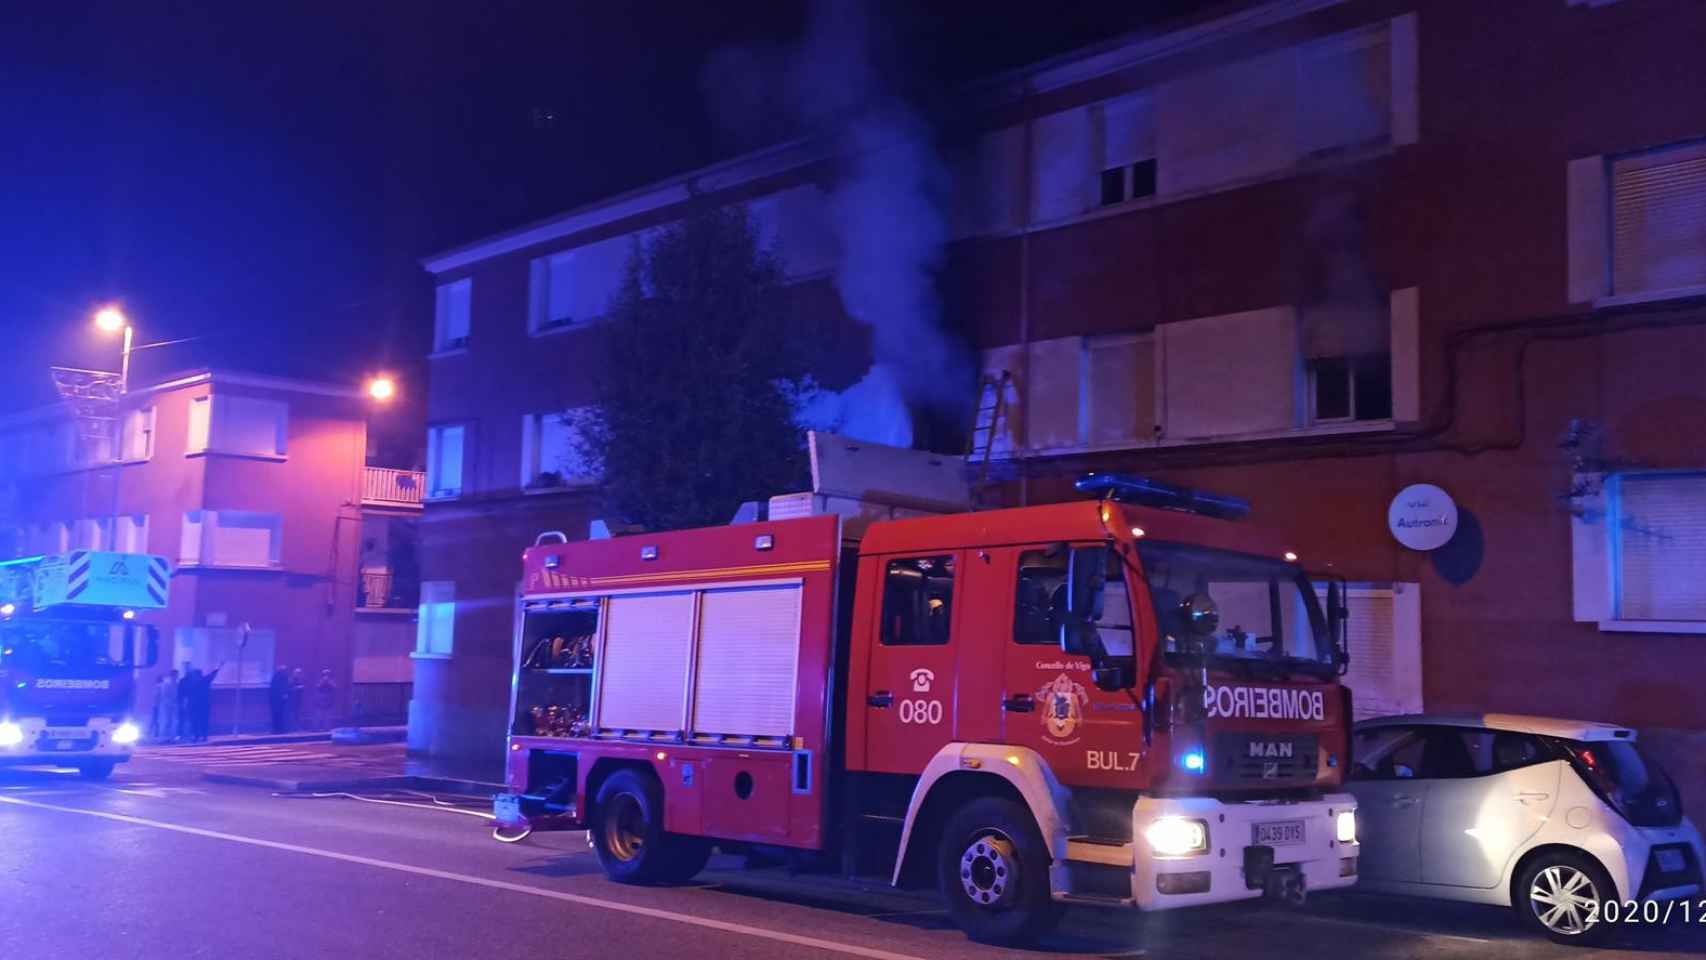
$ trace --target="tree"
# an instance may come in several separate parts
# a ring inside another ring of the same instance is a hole
[[[579,456],[599,475],[606,508],[614,517],[652,530],[727,523],[741,502],[806,487],[807,469],[802,430],[795,421],[795,396],[807,381],[807,331],[790,328],[780,267],[773,253],[760,247],[753,224],[742,207],[702,212],[664,228],[646,244],[635,242],[622,286],[599,332],[587,366],[595,387],[595,399],[580,420]]]

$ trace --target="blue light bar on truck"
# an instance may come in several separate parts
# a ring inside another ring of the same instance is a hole
[[[1249,514],[1249,502],[1240,498],[1204,492],[1164,483],[1143,477],[1109,473],[1091,473],[1076,481],[1075,486],[1080,492],[1123,503],[1185,511],[1226,520],[1241,520]]]

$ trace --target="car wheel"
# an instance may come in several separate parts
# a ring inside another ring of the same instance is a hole
[[[951,918],[973,941],[994,944],[1028,943],[1044,935],[1059,921],[1062,910],[1051,898],[1049,880],[1050,855],[1027,807],[1005,798],[986,797],[969,802],[948,820],[939,854],[939,886]]]
[[[1601,942],[1610,930],[1610,925],[1599,920],[1601,905],[1607,900],[1616,898],[1617,892],[1608,874],[1586,855],[1560,851],[1541,855],[1528,865],[1517,883],[1515,907],[1522,919],[1557,943],[1591,945]]]

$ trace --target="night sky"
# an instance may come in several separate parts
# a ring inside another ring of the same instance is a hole
[[[784,119],[730,97],[716,66],[735,50],[762,59],[799,37],[811,13],[807,0],[742,0],[736,3],[574,2],[194,4],[122,2],[11,5],[0,18],[0,224],[0,324],[6,347],[0,411],[51,400],[49,364],[116,368],[117,344],[96,332],[87,319],[102,302],[121,302],[144,340],[200,338],[138,355],[139,379],[208,364],[355,383],[367,371],[386,367],[418,380],[430,332],[430,281],[417,264],[421,256],[799,133]],[[875,68],[892,89],[927,100],[962,83],[1136,29],[1164,14],[1205,5],[1184,0],[1127,4],[1058,0],[1043,4],[875,0],[869,6]]]

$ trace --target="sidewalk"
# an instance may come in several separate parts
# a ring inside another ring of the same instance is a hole
[[[153,748],[175,748],[323,742],[378,743],[401,741],[406,738],[407,727],[400,726],[342,727],[324,731],[299,731],[279,734],[246,732],[233,734],[212,735],[202,742],[174,741],[158,742],[144,739],[143,745]]]
[[[422,762],[410,758],[400,737],[385,731],[367,731],[367,737],[295,734],[212,738],[203,743],[147,745],[136,753],[139,762],[166,764],[193,771],[207,782],[259,787],[280,792],[364,792],[405,789],[486,797],[503,789],[502,785],[476,779],[437,775]]]

